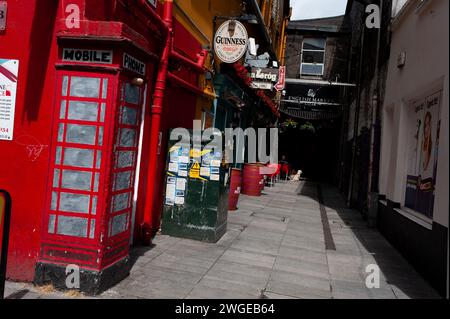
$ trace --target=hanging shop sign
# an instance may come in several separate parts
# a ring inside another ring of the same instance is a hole
[[[286,92],[283,101],[282,99],[281,111],[294,117],[313,120],[314,119],[326,119],[337,118],[342,114],[343,106],[340,96],[340,87],[336,86],[287,83],[285,88]]]
[[[270,82],[261,82],[253,81],[250,85],[252,89],[268,90],[272,90],[273,88],[273,84]]]
[[[14,121],[15,113],[16,97],[18,76],[19,60],[3,59],[0,58],[0,140],[12,140],[13,138]]]
[[[286,99],[292,102],[296,102],[300,105],[316,106],[331,105],[341,105],[340,96],[340,87],[336,86],[317,85],[299,84],[286,84]]]
[[[125,53],[123,59],[123,68],[143,76],[147,75],[146,74],[146,64],[143,62]]]
[[[263,81],[276,83],[278,82],[279,70],[276,68],[252,68],[250,73],[250,77],[255,81]]]
[[[6,25],[7,7],[7,2],[5,1],[0,1],[0,31],[2,31],[6,30]]]
[[[285,89],[286,83],[286,68],[285,66],[281,66],[279,69],[278,81],[276,85],[274,87],[277,91],[281,91]]]
[[[274,84],[278,83],[279,72],[278,68],[260,68],[252,67],[249,76],[252,80],[251,87],[255,89],[267,90],[271,90],[274,88]]]
[[[108,51],[102,50],[93,50],[81,49],[63,48],[63,56],[62,60],[69,62],[89,63],[106,64],[113,64],[113,51],[107,50]]]
[[[222,62],[227,63],[234,63],[241,59],[245,54],[247,50],[248,44],[248,34],[246,29],[243,24],[238,21],[234,20],[228,20],[221,25],[217,31],[214,38],[214,43],[215,53]]]

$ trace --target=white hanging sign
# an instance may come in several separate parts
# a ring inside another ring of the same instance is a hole
[[[228,20],[221,25],[217,31],[214,38],[214,43],[215,53],[222,62],[227,63],[232,63],[236,62],[242,58],[247,51],[248,43],[248,34],[246,29],[243,24],[238,21],[234,20]]]
[[[13,138],[14,121],[15,113],[16,97],[18,76],[19,60],[3,59],[0,58],[0,140],[12,140]]]

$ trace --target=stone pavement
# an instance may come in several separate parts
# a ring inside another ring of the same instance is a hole
[[[239,299],[314,298],[362,299],[373,298],[440,298],[376,229],[368,228],[357,211],[346,208],[344,201],[335,188],[322,184],[323,201],[336,250],[326,250],[324,232],[318,201],[317,184],[306,181],[296,182],[280,182],[274,188],[266,188],[262,197],[257,198],[241,195],[238,211],[228,213],[228,231],[218,243],[212,244],[160,235],[155,238],[153,248],[141,247],[133,249],[132,256],[134,264],[129,277],[111,289],[96,298],[176,298],[215,299],[226,298]],[[8,283],[6,293],[11,298],[89,298],[77,295],[70,295],[57,292],[46,292],[27,284]],[[367,274],[366,267],[370,264],[377,264],[381,270],[380,288],[368,289],[365,284]]]

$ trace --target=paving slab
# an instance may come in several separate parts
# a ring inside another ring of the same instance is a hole
[[[345,207],[345,201],[336,188],[329,185],[321,185],[324,204],[336,250],[326,250],[317,188],[318,184],[310,181],[291,182],[283,181],[264,189],[262,197],[240,196],[238,210],[228,213],[227,233],[216,243],[208,243],[157,234],[151,247],[136,247],[131,250],[132,269],[129,277],[95,298],[122,299],[273,299],[318,299],[325,298],[348,299],[381,299],[440,298],[427,283],[376,229],[367,227],[359,212]],[[7,282],[5,295],[23,299],[94,298],[76,294],[70,295],[55,291],[45,292],[29,284]],[[368,289],[365,284],[366,268],[371,263],[380,267],[380,288]]]

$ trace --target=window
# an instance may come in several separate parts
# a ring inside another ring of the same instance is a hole
[[[111,192],[108,227],[109,227],[108,233],[109,237],[113,237],[117,235],[122,234],[130,229],[132,213],[132,203],[134,188],[135,173],[137,160],[141,109],[143,98],[143,90],[139,87],[123,81],[121,92],[121,104],[119,110],[119,120],[117,133],[114,150],[114,162]]]
[[[301,75],[305,75],[322,76],[324,72],[325,51],[326,39],[309,38],[305,38],[303,42],[302,53],[302,58],[301,67],[300,71]]]
[[[108,85],[109,79],[102,75],[87,74],[82,76],[68,73],[63,75],[60,83],[61,95],[61,101],[58,105],[58,132],[56,144],[54,149],[55,159],[53,164],[52,193],[48,223],[48,233],[90,239],[94,239],[95,233],[98,196],[102,196],[99,185],[100,181],[101,164],[103,145],[103,133],[105,125],[105,114],[107,107]]]

